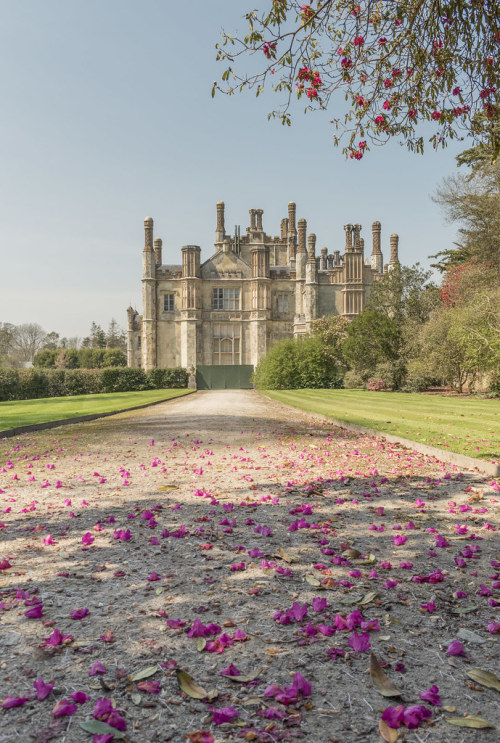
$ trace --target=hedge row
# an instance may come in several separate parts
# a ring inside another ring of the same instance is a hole
[[[96,348],[83,348],[78,350],[70,348],[60,348],[55,350],[47,349],[39,351],[35,356],[33,360],[33,365],[38,368],[63,368],[67,369],[84,368],[88,369],[114,367],[117,366],[125,367],[127,364],[126,354],[121,350],[116,348],[112,349]]]
[[[47,369],[39,368],[21,369],[0,368],[0,401],[69,396],[74,395],[134,391],[169,388],[186,388],[188,383],[188,372],[182,368],[151,369],[147,372],[140,368],[118,367],[112,367],[101,369]]]

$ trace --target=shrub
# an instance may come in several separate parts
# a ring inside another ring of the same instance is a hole
[[[143,369],[130,367],[111,367],[101,370],[101,378],[102,392],[111,392],[138,391],[147,389],[150,387],[147,380],[146,374]]]
[[[341,377],[337,367],[331,357],[324,354],[324,347],[319,337],[307,336],[305,338],[291,339],[285,339],[276,344],[270,351],[258,364],[254,372],[252,380],[257,388],[264,389],[292,389],[315,388],[331,388],[341,383]]]
[[[350,370],[345,373],[343,380],[343,385],[345,389],[365,389],[365,380],[361,374],[353,370]]]
[[[181,368],[152,370],[146,374],[141,368],[113,367],[102,369],[75,369],[35,367],[31,369],[22,369],[0,368],[0,401],[92,394],[112,392],[139,391],[149,389],[176,388],[187,388],[189,375],[186,370]]]
[[[146,375],[148,384],[152,389],[175,388],[183,388],[187,387],[189,379],[189,375],[186,369],[180,367],[176,368],[155,368],[148,371]]]
[[[0,368],[0,401],[5,401],[19,399],[19,372],[17,369],[5,368]]]
[[[416,393],[425,391],[434,384],[435,380],[427,376],[409,375],[401,389],[404,392]]]

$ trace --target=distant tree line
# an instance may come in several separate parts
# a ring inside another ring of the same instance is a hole
[[[37,323],[27,323],[19,325],[0,322],[0,366],[18,368],[34,365],[61,368],[95,368],[113,365],[124,365],[126,361],[126,333],[113,318],[107,331],[93,321],[88,336],[82,339],[76,336],[70,337],[62,337],[55,331],[47,332]],[[115,353],[108,356],[104,363],[102,354],[84,354],[83,350],[88,351],[98,350]]]

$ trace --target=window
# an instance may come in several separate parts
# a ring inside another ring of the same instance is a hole
[[[213,325],[213,348],[212,365],[231,365],[240,364],[240,331],[238,326],[226,323],[222,323]]]
[[[236,288],[214,288],[213,293],[212,308],[215,310],[239,310],[240,289]]]
[[[175,308],[174,297],[176,296],[173,294],[165,294],[163,298],[163,311],[168,312],[173,312]]]
[[[281,313],[289,313],[289,295],[287,294],[278,294],[278,312]]]

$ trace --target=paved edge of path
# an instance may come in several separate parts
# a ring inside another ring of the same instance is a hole
[[[104,412],[69,418],[26,425],[8,429],[0,430],[0,440],[26,433],[84,422],[92,421],[101,418],[117,415],[122,413],[141,409],[164,403],[168,403],[193,394],[197,390],[194,390],[183,395],[163,400],[158,400],[151,402],[118,410]]]
[[[466,469],[475,469],[494,477],[500,477],[500,465],[442,449],[410,440],[405,438],[380,431],[327,416],[323,414],[309,411],[282,402],[266,395],[259,393],[267,399],[278,403],[291,410],[298,411],[311,418],[319,418],[330,423],[335,426],[354,432],[382,438],[392,443],[397,443],[420,453],[435,457],[440,461],[455,464]]]

